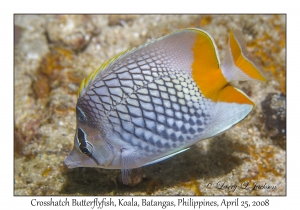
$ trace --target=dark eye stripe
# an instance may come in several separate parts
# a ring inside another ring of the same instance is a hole
[[[92,148],[93,148],[92,144],[87,141],[86,139],[86,135],[82,129],[80,128],[78,128],[77,133],[77,137],[79,144],[79,148],[81,151],[83,153],[87,155],[91,155],[92,153]]]
[[[80,144],[86,144],[86,138],[85,134],[81,128],[78,128],[77,133],[77,137],[78,139]]]
[[[97,165],[100,165],[97,159],[92,155],[93,151],[93,147],[94,148],[92,144],[86,140],[86,135],[84,131],[80,128],[78,128],[77,131],[77,139],[79,144],[79,148],[81,152],[89,157],[94,160]]]

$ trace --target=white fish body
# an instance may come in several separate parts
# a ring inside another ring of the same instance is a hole
[[[265,80],[253,63],[249,60],[241,33],[235,30],[231,31],[228,50],[222,65],[220,63],[216,46],[210,35],[205,31],[198,29],[183,29],[121,54],[104,64],[81,83],[76,109],[77,127],[74,142],[74,148],[65,161],[66,165],[70,168],[79,167],[96,167],[112,169],[122,169],[123,183],[127,182],[129,170],[160,161],[186,150],[190,146],[201,140],[220,134],[245,118],[256,105],[243,93],[229,83],[235,80]]]

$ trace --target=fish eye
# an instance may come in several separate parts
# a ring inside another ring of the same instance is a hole
[[[88,155],[86,156],[91,156],[93,151],[93,147],[92,146],[88,141],[86,146],[88,147],[79,147],[82,153]]]
[[[85,121],[86,120],[86,116],[84,112],[83,113],[82,109],[77,106],[76,109],[76,115],[79,121]]]
[[[84,131],[80,128],[78,128],[77,133],[77,139],[79,144],[79,148],[82,153],[88,155],[86,156],[91,156],[93,151],[93,145],[89,142],[86,140],[86,135]]]

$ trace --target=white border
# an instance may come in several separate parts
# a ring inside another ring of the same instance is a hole
[[[31,200],[35,197],[13,197],[13,108],[13,14],[16,13],[117,13],[254,13],[287,13],[287,46],[288,51],[287,66],[288,69],[287,74],[288,91],[287,96],[288,111],[287,120],[287,157],[287,197],[238,197],[249,201],[270,199],[271,203],[270,208],[285,208],[289,206],[298,206],[299,196],[299,155],[299,134],[297,131],[299,126],[298,119],[300,117],[299,110],[300,105],[298,79],[300,78],[298,61],[299,59],[299,22],[300,18],[297,4],[292,1],[287,2],[270,0],[265,1],[255,0],[243,2],[237,0],[233,1],[216,0],[212,1],[192,1],[188,0],[180,1],[165,1],[158,0],[144,1],[138,0],[124,1],[120,0],[110,1],[61,1],[56,0],[48,1],[38,1],[34,0],[18,1],[13,0],[9,1],[2,1],[0,6],[1,10],[1,36],[0,41],[1,45],[1,100],[1,110],[4,115],[1,119],[1,179],[1,208],[8,209],[19,207],[23,209],[32,208],[30,204]],[[218,202],[225,198],[228,200],[234,200],[234,197],[203,197],[208,200],[219,200]],[[179,197],[156,197],[153,197],[159,200],[177,200]],[[49,200],[51,197],[37,197],[39,199]],[[60,207],[66,209],[74,209],[74,207]],[[60,196],[53,199],[65,198]],[[192,208],[184,207],[183,209],[194,209]],[[90,201],[93,197],[87,197]],[[80,197],[77,199],[82,199],[85,197]]]

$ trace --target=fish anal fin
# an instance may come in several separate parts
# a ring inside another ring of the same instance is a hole
[[[170,154],[154,160],[146,163],[147,164],[142,165],[144,166],[156,163],[167,159],[176,155],[185,151],[189,149],[190,148],[186,148],[184,149],[183,149],[174,153]]]
[[[219,94],[218,101],[223,102],[231,103],[244,104],[252,105],[253,107],[255,106],[254,102],[250,100],[247,96],[237,89],[232,86],[233,85],[228,84],[222,89],[221,90]]]

